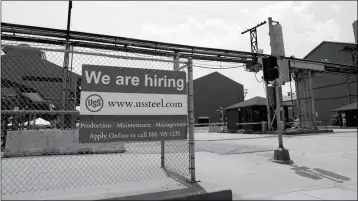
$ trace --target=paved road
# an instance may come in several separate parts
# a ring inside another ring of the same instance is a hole
[[[196,159],[197,178],[208,183],[212,183],[233,189],[235,199],[357,199],[357,131],[345,132],[341,130],[340,133],[304,136],[284,137],[285,146],[290,150],[291,157],[295,162],[294,166],[280,165],[269,161],[277,144],[277,138],[273,135],[259,135],[195,133],[197,158]],[[93,189],[98,187],[97,193],[109,193],[102,190],[116,183],[126,184],[130,182],[146,182],[153,180],[168,179],[160,167],[160,143],[137,143],[126,145],[128,151],[124,154],[85,155],[63,156],[46,156],[2,159],[2,194],[22,199],[26,198],[30,199],[28,195],[47,197],[37,192],[42,190],[50,196],[55,192],[59,196],[90,193],[94,193]],[[166,142],[166,166],[179,173],[188,177],[189,158],[187,141],[176,141],[174,142]],[[117,186],[112,189],[124,189]]]
[[[291,157],[294,162],[294,165],[283,165],[274,163],[270,161],[273,155],[273,150],[277,145],[277,137],[258,137],[254,139],[239,139],[207,141],[197,141],[197,151],[196,158],[197,178],[203,181],[215,183],[233,190],[234,199],[270,199],[274,200],[283,199],[335,200],[340,199],[349,200],[357,200],[357,131],[342,132],[330,134],[288,137],[284,137],[284,146],[289,149]]]

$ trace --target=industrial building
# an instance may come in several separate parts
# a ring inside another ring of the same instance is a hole
[[[309,88],[309,78],[306,71],[302,71],[296,74],[297,78],[296,85],[297,101],[299,106],[297,109],[300,119],[302,127],[312,127],[313,114],[316,115],[317,125],[329,125],[330,123],[331,116],[335,114],[334,110],[343,106],[357,102],[357,75],[332,74],[326,73],[314,73],[312,79],[313,98],[315,105],[315,114],[312,111],[312,99]],[[303,59],[317,61],[328,61],[333,63],[353,65],[353,60],[357,56],[349,49],[357,49],[357,43],[348,43],[324,41],[306,55]]]
[[[240,102],[225,108],[227,116],[227,128],[229,132],[235,133],[236,131],[241,129],[246,130],[251,130],[262,131],[262,121],[267,122],[267,113],[266,98],[257,96],[243,102]],[[291,102],[284,102],[284,107],[285,115],[288,116],[288,108],[292,106]],[[273,127],[276,127],[276,120],[272,124]]]
[[[64,72],[62,67],[48,61],[44,52],[37,50],[23,48],[6,47],[2,48],[3,54],[1,57],[1,94],[2,98],[1,105],[1,110],[62,110],[63,88],[63,81],[62,81]],[[80,97],[75,95],[80,91],[80,86],[81,76],[75,73],[69,71],[67,80],[68,84],[66,89],[68,96],[66,100],[67,109],[68,111],[72,105],[73,108],[80,103]],[[49,121],[56,117],[49,115],[37,115]],[[21,120],[23,124],[23,121],[32,121],[31,116]],[[73,122],[66,121],[71,125]]]
[[[220,107],[224,108],[237,103],[244,101],[244,88],[242,84],[238,83],[231,79],[217,72],[212,73],[204,76],[194,80],[194,108],[195,122],[203,124],[210,123],[215,123],[220,122],[221,115],[219,111]]]

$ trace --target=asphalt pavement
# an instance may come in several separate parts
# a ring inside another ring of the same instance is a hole
[[[273,151],[277,146],[277,136],[270,136],[231,134],[196,133],[196,157],[197,179],[207,182],[217,183],[215,184],[232,189],[235,200],[246,199],[252,199],[279,200],[283,199],[298,200],[302,199],[315,200],[335,200],[339,199],[348,200],[357,200],[357,130],[339,130],[334,133],[328,134],[293,136],[288,136],[284,137],[284,146],[289,150],[291,158],[295,163],[291,165],[285,165],[272,162]]]

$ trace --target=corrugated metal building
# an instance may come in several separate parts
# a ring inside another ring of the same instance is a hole
[[[331,116],[335,113],[331,112],[332,110],[357,101],[357,76],[353,75],[347,76],[348,75],[336,74],[318,73],[313,75],[312,81],[312,85],[314,97],[316,114],[316,118],[319,123],[329,124]],[[329,62],[343,64],[353,65],[352,53],[348,51],[341,51],[348,46],[355,46],[358,44],[324,41],[310,52],[304,59],[317,61],[328,60]],[[313,115],[311,111],[312,107],[312,103],[309,88],[309,81],[307,72],[301,72],[295,75],[301,80],[296,81],[296,93],[298,98],[297,101],[299,103],[298,112],[300,113],[301,125],[304,127],[311,127]]]
[[[12,93],[2,94],[2,109],[12,110],[16,107],[27,110],[48,110],[52,109],[57,110],[62,109],[63,83],[62,79],[63,75],[63,68],[47,60],[44,52],[37,50],[24,49],[11,47],[2,48],[3,54],[1,57],[1,76],[2,80],[1,85],[2,90],[22,92],[20,93],[32,102],[27,101],[25,105],[23,102],[19,102],[20,98],[10,98]],[[69,96],[66,101],[66,110],[75,110],[75,106],[80,104],[80,98],[79,94],[80,90],[81,76],[75,73],[69,71],[68,76],[68,85],[67,92]],[[70,126],[74,124],[77,118],[75,115],[65,114],[66,126]],[[47,120],[52,120],[51,116],[42,115]],[[44,107],[44,105],[48,105],[48,107]],[[25,86],[27,90],[24,91]]]
[[[53,104],[57,108],[61,108],[62,94],[62,88],[63,84],[62,81],[63,69],[62,67],[48,61],[45,54],[38,50],[32,50],[17,48],[3,48],[5,55],[1,55],[1,78],[6,79],[10,81],[33,89],[40,93],[45,101]],[[72,72],[69,72],[70,81],[69,86],[73,87],[68,89],[68,93],[71,94],[71,97],[75,97],[76,92],[79,91],[79,88],[81,76]],[[79,105],[80,99],[77,95],[77,101],[72,105]]]
[[[194,108],[195,122],[198,123],[198,117],[208,117],[211,123],[220,122],[220,112],[216,111],[222,107],[224,108],[237,103],[244,101],[244,88],[242,84],[238,83],[223,75],[217,72],[212,73],[194,80]]]

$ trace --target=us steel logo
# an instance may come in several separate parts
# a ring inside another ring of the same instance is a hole
[[[103,108],[104,102],[101,96],[100,96],[96,94],[91,94],[93,95],[88,96],[86,100],[86,103],[85,104],[87,109],[92,112],[97,112],[101,110]]]

